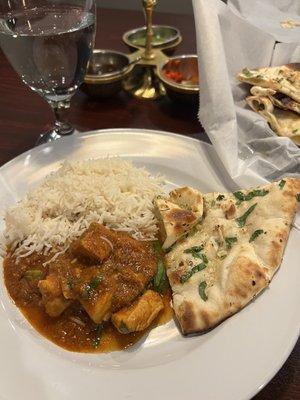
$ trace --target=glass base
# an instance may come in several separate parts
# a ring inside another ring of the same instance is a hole
[[[59,134],[57,130],[53,130],[40,135],[35,144],[35,146],[37,146],[46,143],[52,142],[57,140],[63,137],[69,136],[75,133],[79,133],[79,131],[75,129],[74,129],[66,134]]]

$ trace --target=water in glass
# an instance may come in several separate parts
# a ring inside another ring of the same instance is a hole
[[[25,83],[29,85],[32,89],[39,92],[49,100],[58,101],[70,97],[82,82],[91,53],[94,27],[94,14],[76,6],[55,5],[51,7],[41,7],[8,13],[5,17],[0,19],[0,44],[9,61]]]

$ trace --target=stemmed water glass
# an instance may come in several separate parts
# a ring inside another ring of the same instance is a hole
[[[94,0],[0,0],[0,46],[13,67],[27,85],[42,96],[50,104],[55,116],[55,123],[53,129],[49,132],[42,134],[38,140],[38,144],[51,141],[74,132],[74,128],[68,122],[67,115],[70,104],[70,99],[83,81],[93,46],[95,26],[95,5]]]

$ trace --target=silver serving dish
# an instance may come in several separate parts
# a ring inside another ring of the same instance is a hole
[[[182,41],[182,37],[179,30],[175,27],[162,25],[153,25],[153,32],[154,32],[152,45],[154,49],[155,48],[163,50],[167,53],[173,52]],[[128,46],[131,51],[145,47],[146,39],[146,27],[144,26],[126,32],[123,36],[123,40]]]
[[[95,49],[93,53],[92,57],[89,63],[89,67],[82,86],[82,90],[93,97],[109,97],[119,92],[122,88],[123,79],[132,71],[134,64],[129,59],[127,55],[123,53],[111,50],[103,50]]]
[[[169,97],[175,100],[194,102],[198,101],[199,97],[199,83],[198,60],[197,55],[182,55],[169,58],[169,60],[161,64],[157,69],[157,74],[164,86]],[[172,72],[176,75],[183,77],[180,83],[170,77]]]

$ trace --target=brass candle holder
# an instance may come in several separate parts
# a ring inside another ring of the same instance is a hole
[[[137,98],[153,100],[166,95],[175,100],[194,101],[198,98],[199,86],[192,80],[197,74],[197,55],[185,55],[174,57],[169,57],[181,42],[182,37],[178,29],[171,26],[161,25],[157,26],[153,25],[153,12],[158,0],[142,0],[145,18],[146,26],[125,32],[122,39],[133,53],[126,54],[110,50],[94,50],[82,90],[92,97],[108,97],[119,92],[122,88]],[[180,82],[168,78],[167,74],[173,73],[182,77]]]
[[[153,25],[152,21],[154,8],[157,4],[157,0],[143,0],[143,5],[146,24],[146,41],[145,48],[138,50],[128,57],[133,60],[140,56],[142,57],[131,74],[124,83],[123,88],[134,96],[141,99],[156,99],[166,93],[163,85],[156,72],[157,67],[168,60],[168,57],[159,49],[153,47]]]

